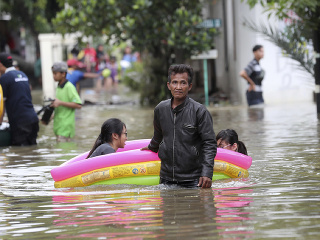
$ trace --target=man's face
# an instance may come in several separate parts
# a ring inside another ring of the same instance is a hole
[[[171,93],[174,98],[174,99],[181,100],[185,99],[192,87],[192,83],[189,84],[188,81],[188,74],[186,73],[178,73],[174,75],[171,75],[171,81],[167,83],[167,86]]]
[[[254,54],[255,58],[259,60],[263,58],[264,56],[264,50],[265,49],[261,48],[260,49],[254,52]]]
[[[55,81],[59,82],[64,79],[65,75],[65,73],[59,72],[54,72],[53,70],[52,74],[53,72],[53,77]]]

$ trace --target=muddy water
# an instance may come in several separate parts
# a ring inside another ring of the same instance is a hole
[[[253,164],[249,171],[250,175],[248,179],[214,181],[212,189],[179,189],[160,186],[141,186],[129,185],[95,186],[71,189],[54,189],[50,172],[52,168],[77,155],[90,149],[104,120],[111,117],[117,117],[126,122],[129,140],[151,137],[153,132],[152,123],[153,108],[142,108],[137,105],[97,106],[86,106],[76,113],[77,134],[73,142],[56,144],[51,125],[40,127],[38,145],[33,147],[9,147],[1,149],[0,162],[0,239],[123,239],[278,239],[320,239],[320,166],[319,159],[320,147],[319,140],[320,128],[315,114],[316,109],[312,102],[300,105],[267,106],[263,109],[248,109],[244,107],[210,107],[214,122],[215,132],[227,128],[234,128],[239,133],[240,139],[244,141],[253,160]]]

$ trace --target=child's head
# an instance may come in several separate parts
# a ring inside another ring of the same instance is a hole
[[[54,80],[58,82],[62,81],[66,79],[66,75],[68,70],[68,67],[66,63],[64,62],[57,62],[53,64],[52,69],[53,76]]]
[[[111,56],[110,58],[110,62],[113,63],[117,62],[116,61],[116,57],[115,56]]]
[[[231,129],[224,129],[226,130],[222,130],[218,133],[216,137],[217,143],[218,148],[222,148],[230,150],[239,152],[243,154],[247,155],[247,150],[243,142],[238,140],[238,135],[235,130]]]
[[[257,60],[259,60],[263,58],[264,56],[264,49],[262,45],[255,45],[252,50],[254,55]]]
[[[101,131],[99,137],[103,143],[112,143],[114,140],[123,139],[121,140],[125,139],[126,141],[127,134],[126,129],[126,125],[120,120],[116,118],[112,118],[107,120],[102,124],[101,129]],[[122,137],[125,136],[125,138]],[[118,146],[121,147],[123,146]]]
[[[101,144],[108,143],[116,150],[119,148],[124,148],[126,140],[127,140],[127,134],[126,125],[120,120],[116,118],[111,118],[106,121],[102,124],[100,133],[90,152],[89,153],[87,158],[89,158],[96,148],[100,146]]]
[[[67,62],[67,66],[74,69],[80,69],[85,67],[85,64],[81,62],[76,59],[72,58],[73,59],[69,59]]]

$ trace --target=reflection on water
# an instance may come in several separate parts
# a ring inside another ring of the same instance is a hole
[[[217,208],[217,217],[215,218],[216,222],[221,224],[221,226],[217,227],[220,231],[219,230],[219,235],[230,236],[236,235],[250,237],[254,232],[247,221],[252,219],[251,215],[254,214],[246,208],[253,202],[253,197],[244,197],[241,195],[248,195],[252,194],[253,190],[249,188],[241,189],[243,188],[227,188],[225,189],[214,189],[215,196],[214,200],[215,204],[215,208]]]
[[[246,145],[254,163],[249,171],[250,175],[249,179],[230,179],[213,182],[212,189],[190,189],[170,188],[162,186],[141,186],[127,185],[97,186],[69,189],[54,189],[50,170],[71,158],[90,149],[98,134],[102,122],[111,117],[118,117],[127,124],[129,140],[152,137],[152,132],[153,108],[141,108],[137,105],[105,106],[86,106],[76,113],[76,136],[73,142],[56,144],[52,124],[40,127],[38,146],[28,147],[7,147],[0,150],[0,239],[77,239],[81,238],[104,239],[259,239],[267,238],[298,239],[319,239],[320,212],[319,191],[320,182],[319,143],[320,125],[317,120],[315,107],[312,103],[303,105],[267,106],[262,109],[250,109],[243,107],[210,108],[216,132],[226,128],[234,128],[238,133],[240,138]]]
[[[216,234],[222,236],[227,236],[235,233],[238,235],[250,235],[254,231],[242,230],[246,227],[245,222],[250,219],[250,212],[243,211],[243,208],[249,205],[252,201],[252,197],[242,197],[239,195],[251,193],[253,189],[242,189],[241,187],[229,189],[181,189],[167,188],[163,186],[153,187],[153,189],[140,189],[136,192],[117,192],[113,193],[108,187],[102,186],[94,189],[94,191],[106,191],[110,194],[69,195],[55,196],[52,199],[52,207],[56,220],[53,221],[53,226],[58,229],[73,226],[82,229],[90,228],[90,233],[80,234],[73,231],[69,233],[62,233],[56,237],[64,239],[86,237],[114,237],[134,239],[145,238],[158,238],[162,239],[175,238],[187,238],[192,239],[205,237]],[[235,223],[239,225],[227,225],[225,224]]]
[[[58,228],[62,228],[75,225],[81,229],[91,228],[89,233],[81,234],[73,232],[69,234],[65,233],[58,236],[58,238],[71,239],[69,238],[92,237],[133,237],[138,238],[147,237],[152,238],[162,236],[152,231],[134,231],[135,228],[143,226],[144,229],[150,228],[151,229],[157,226],[162,226],[162,211],[158,209],[161,204],[161,199],[157,194],[146,192],[142,194],[131,192],[118,193],[82,196],[84,195],[72,196],[56,196],[52,198],[53,202],[52,207],[58,218],[53,221],[53,225]]]

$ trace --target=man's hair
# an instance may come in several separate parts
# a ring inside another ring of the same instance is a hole
[[[174,64],[169,67],[168,74],[168,81],[170,84],[171,80],[171,76],[180,73],[187,73],[188,75],[188,83],[191,84],[193,79],[193,70],[191,66],[190,65],[182,64]]]
[[[254,52],[264,47],[261,45],[255,45],[252,50]]]

